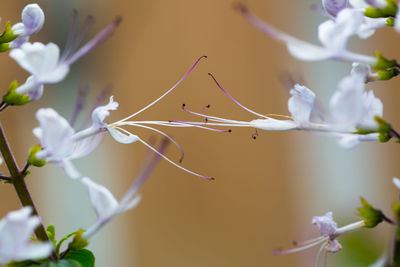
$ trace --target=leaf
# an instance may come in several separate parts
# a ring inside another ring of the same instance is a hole
[[[94,254],[90,251],[86,249],[82,249],[78,250],[74,250],[68,253],[66,257],[64,258],[67,259],[74,260],[78,262],[83,266],[81,267],[94,267],[95,262],[95,258]]]
[[[40,265],[40,267],[83,267],[80,263],[74,260],[61,260],[57,262],[47,262]]]

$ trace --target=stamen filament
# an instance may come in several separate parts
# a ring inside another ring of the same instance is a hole
[[[212,78],[216,84],[222,91],[225,94],[235,103],[242,108],[251,113],[257,116],[265,118],[269,118],[267,116],[263,115],[252,110],[248,108],[241,104],[235,99],[221,86],[213,75],[214,74],[208,73]]]
[[[159,130],[152,127],[146,126],[131,122],[124,122],[119,125],[127,125],[139,127],[151,130],[158,133],[162,135],[168,139],[180,150],[181,154],[181,156],[179,160],[180,164],[183,160],[184,156],[184,151],[182,148],[175,140],[165,133]]]
[[[162,95],[158,98],[143,108],[131,115],[117,122],[118,123],[125,121],[139,114],[147,109],[162,99],[177,87],[193,70],[197,65],[200,61],[201,59],[206,58],[208,57],[206,56],[201,56],[201,57],[197,59],[197,60],[185,75],[175,84],[167,91]]]
[[[274,254],[277,255],[283,255],[293,253],[299,252],[307,249],[317,245],[323,242],[328,240],[330,238],[328,237],[324,237],[324,239],[322,239],[304,246],[291,249],[282,251],[275,251]]]
[[[213,180],[215,179],[211,177],[207,177],[194,172],[187,169],[177,164],[171,160],[161,153],[156,149],[150,145],[140,138],[138,136],[138,140],[150,149],[162,157],[166,160],[171,164],[180,169],[191,174],[207,180]]]

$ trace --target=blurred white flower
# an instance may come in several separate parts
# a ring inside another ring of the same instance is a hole
[[[350,9],[342,9],[337,15],[335,21],[329,20],[323,23],[319,27],[319,39],[322,44],[322,46],[315,45],[296,38],[281,31],[274,28],[251,13],[244,4],[237,4],[237,9],[240,11],[244,18],[257,28],[269,36],[284,43],[291,54],[298,59],[308,61],[313,61],[331,59],[343,61],[364,63],[370,65],[375,65],[378,60],[374,57],[368,56],[347,51],[346,46],[349,38],[358,33],[359,30],[364,21],[364,17],[362,13],[356,10]]]
[[[121,21],[119,17],[107,26],[88,42],[80,48],[79,47],[86,33],[87,28],[91,23],[91,18],[87,20],[84,30],[80,34],[76,34],[76,23],[77,15],[75,11],[71,27],[70,34],[63,53],[61,56],[59,47],[53,43],[43,44],[38,42],[34,43],[24,43],[18,48],[13,49],[9,54],[20,66],[32,75],[28,78],[25,83],[18,87],[15,91],[19,94],[29,95],[31,101],[35,101],[41,97],[44,84],[53,84],[62,81],[68,74],[70,66],[80,58],[88,53],[108,38]]]
[[[317,226],[321,235],[320,237],[306,241],[294,244],[298,247],[292,249],[280,251],[275,252],[276,255],[282,255],[299,252],[307,249],[322,244],[316,258],[316,262],[315,266],[318,266],[320,252],[324,250],[331,252],[336,252],[342,249],[341,245],[336,239],[341,236],[350,232],[358,230],[366,226],[365,225],[364,221],[356,222],[342,227],[338,227],[332,216],[332,212],[329,212],[322,216],[314,216],[311,223]]]
[[[11,30],[13,30],[15,34],[20,36],[10,43],[10,48],[19,48],[23,44],[29,41],[30,36],[40,31],[43,26],[45,20],[45,16],[43,10],[36,4],[28,4],[23,10],[21,15],[22,21],[12,26]]]
[[[8,213],[0,222],[0,264],[6,264],[12,261],[20,261],[45,258],[50,255],[53,249],[53,245],[49,242],[41,243],[32,242],[30,239],[34,230],[40,223],[38,216],[31,216],[32,211],[31,207],[24,207],[19,210]]]

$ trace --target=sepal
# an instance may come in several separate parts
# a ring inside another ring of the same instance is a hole
[[[392,128],[390,124],[388,123],[382,118],[376,115],[375,120],[378,124],[378,131],[379,135],[378,137],[380,142],[384,143],[389,141],[392,137],[390,134],[390,132]]]
[[[85,230],[81,229],[77,231],[71,243],[69,243],[68,248],[71,250],[80,250],[84,248],[88,245],[88,241],[84,238],[82,236]]]
[[[386,0],[388,6],[381,8],[370,6],[365,9],[364,15],[367,17],[374,18],[378,18],[395,17],[398,9],[398,7],[395,0]]]
[[[36,156],[37,153],[42,150],[41,146],[39,145],[34,145],[29,151],[28,163],[33,166],[37,167],[41,167],[45,165],[46,164],[46,160],[42,159],[38,159]]]
[[[14,34],[14,30],[11,29],[11,23],[9,22],[6,23],[5,29],[2,35],[0,35],[0,52],[5,52],[9,50],[10,49],[9,44],[11,42],[16,39],[19,35]]]
[[[14,105],[19,106],[24,105],[30,102],[30,98],[28,95],[16,93],[18,92],[16,91],[19,85],[17,81],[16,80],[10,83],[7,93],[7,94],[3,96],[3,101],[8,104],[10,105]],[[1,44],[0,46],[0,51],[1,49]]]
[[[381,210],[376,209],[363,198],[361,196],[360,200],[361,200],[362,207],[358,208],[359,215],[363,220],[364,218],[365,227],[368,228],[373,228],[375,227],[384,220],[383,214]]]

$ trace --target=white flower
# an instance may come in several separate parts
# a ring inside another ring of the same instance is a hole
[[[80,137],[81,133],[74,130],[66,119],[61,116],[54,110],[50,108],[42,108],[37,111],[36,116],[40,124],[40,127],[34,129],[33,133],[40,141],[42,150],[36,153],[36,158],[45,160],[49,162],[57,164],[64,169],[67,175],[72,178],[76,178],[80,177],[80,174],[71,162],[72,159],[76,159],[87,155],[96,149],[100,142],[103,135],[100,133],[82,138]]]
[[[89,198],[92,205],[97,215],[97,222],[85,232],[84,237],[89,238],[101,228],[104,225],[114,218],[115,216],[128,210],[132,209],[138,205],[140,201],[140,196],[136,196],[137,188],[133,186],[131,187],[120,202],[117,201],[113,195],[108,189],[101,185],[94,182],[86,177],[81,180],[87,188],[89,194]]]
[[[109,37],[120,22],[122,18],[117,18],[110,24],[101,31],[91,40],[83,46],[79,48],[80,43],[83,38],[75,33],[76,29],[72,28],[63,54],[61,56],[59,47],[53,43],[49,43],[45,45],[41,43],[25,43],[18,48],[11,50],[10,55],[20,66],[31,74],[27,81],[16,89],[17,94],[25,94],[30,96],[30,100],[34,101],[40,98],[42,94],[44,84],[53,84],[62,81],[68,74],[70,66],[81,57],[88,53]],[[76,25],[77,16],[74,12],[72,27]],[[87,24],[91,23],[89,20]]]
[[[296,243],[297,248],[281,251],[276,251],[276,255],[282,255],[286,254],[299,252],[318,245],[322,244],[320,250],[320,251],[325,250],[329,252],[336,252],[342,249],[341,245],[336,239],[341,236],[347,233],[363,228],[365,225],[364,221],[356,222],[343,227],[338,227],[332,216],[332,212],[329,212],[322,216],[314,216],[311,223],[317,226],[321,235],[322,236],[300,243]],[[321,253],[318,253],[315,266],[318,266],[319,254]]]
[[[14,32],[14,34],[21,35],[10,43],[10,47],[15,48],[19,48],[23,44],[28,41],[30,36],[40,31],[44,24],[45,16],[41,8],[36,4],[29,4],[25,6],[21,14],[22,22],[16,24],[11,28]]]
[[[321,24],[319,28],[319,38],[323,46],[318,46],[296,38],[274,28],[249,12],[246,6],[238,3],[237,9],[242,13],[243,17],[253,25],[269,36],[286,44],[287,48],[292,55],[300,60],[313,61],[329,59],[351,62],[358,62],[370,65],[375,65],[378,60],[374,57],[368,56],[347,51],[346,46],[349,38],[357,33],[364,20],[364,16],[359,11],[350,9],[343,9],[338,13],[335,21],[329,20]]]
[[[385,8],[387,5],[388,4],[386,0],[349,0],[350,3],[353,8],[359,9],[363,9],[367,8],[371,6],[379,8]]]
[[[20,261],[45,258],[50,255],[53,249],[52,244],[48,242],[44,243],[35,243],[30,240],[30,238],[34,230],[40,223],[38,216],[31,216],[32,211],[31,207],[25,207],[17,211],[9,212],[0,222],[0,264],[7,264],[13,261]]]

